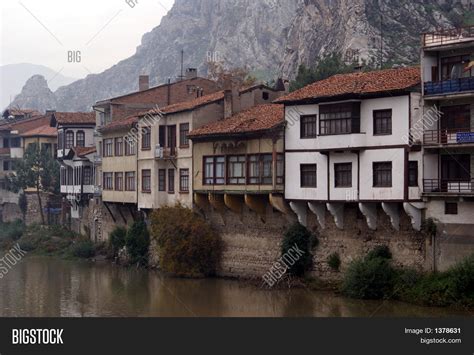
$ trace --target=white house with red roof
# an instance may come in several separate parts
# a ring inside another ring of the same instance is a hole
[[[285,196],[302,224],[306,224],[309,212],[315,214],[321,228],[325,228],[327,216],[331,216],[339,229],[344,229],[345,206],[356,204],[371,230],[376,230],[379,212],[387,214],[395,231],[400,228],[400,214],[404,209],[412,220],[413,227],[419,231],[421,224],[422,155],[419,143],[411,141],[410,130],[421,117],[420,68],[411,67],[368,72],[360,72],[337,75],[310,85],[281,98],[276,101],[285,105],[285,159],[286,165]]]

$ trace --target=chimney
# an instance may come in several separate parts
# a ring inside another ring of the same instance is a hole
[[[57,110],[46,110],[45,112],[45,116],[49,116],[51,117],[56,111]]]
[[[143,91],[149,89],[149,76],[147,75],[140,75],[139,78],[139,91]]]
[[[236,113],[240,111],[239,91],[232,78],[230,75],[226,75],[224,79],[224,120],[230,117]]]
[[[186,71],[186,80],[197,78],[197,68],[188,68]]]

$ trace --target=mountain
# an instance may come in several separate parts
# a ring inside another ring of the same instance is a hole
[[[62,86],[67,85],[73,82],[77,79],[64,76],[52,69],[45,66],[28,63],[20,63],[18,64],[11,64],[0,66],[0,86],[1,90],[0,101],[0,109],[7,107],[12,99],[13,100],[17,94],[18,95],[28,79],[34,75],[40,75],[48,79],[48,84],[51,90],[55,91],[58,88]]]
[[[223,60],[227,66],[247,66],[259,77],[269,79],[279,75],[290,79],[294,77],[300,64],[310,65],[326,54],[337,52],[344,56],[349,53],[356,53],[356,57],[369,63],[378,63],[382,52],[384,65],[418,63],[421,33],[439,27],[459,25],[464,19],[472,18],[474,9],[471,1],[441,0],[426,1],[422,0],[194,0],[176,0],[174,5],[158,26],[143,36],[141,44],[133,56],[120,62],[102,73],[88,76],[69,85],[60,88],[54,92],[56,108],[60,110],[89,110],[94,102],[108,97],[120,95],[138,89],[138,77],[141,73],[150,75],[151,85],[166,82],[169,77],[174,79],[179,75],[181,50],[184,50],[184,67],[197,67],[201,75],[206,75],[208,60]],[[23,99],[21,95],[14,102],[21,105]]]

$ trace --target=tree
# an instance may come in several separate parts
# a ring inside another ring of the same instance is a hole
[[[41,149],[37,143],[29,144],[22,159],[15,162],[15,174],[8,176],[8,186],[11,191],[18,192],[32,187],[36,190],[42,223],[44,225],[45,221],[41,196],[41,192],[50,193],[59,193],[59,164],[53,157],[49,149]]]
[[[130,259],[130,264],[139,264],[145,267],[148,263],[148,256],[150,241],[149,233],[147,227],[146,223],[143,221],[135,221],[132,225],[127,232],[126,236],[125,243]]]
[[[255,77],[251,75],[248,69],[246,68],[239,67],[228,69],[225,68],[222,62],[208,62],[208,78],[217,82],[219,87],[224,88],[225,86],[226,80],[231,79],[238,89],[239,88],[246,87],[254,85],[257,81]]]
[[[344,62],[338,53],[333,53],[324,57],[314,66],[308,68],[303,64],[299,65],[297,77],[290,84],[290,91],[294,91],[317,81],[323,80],[336,74],[347,73],[353,71],[354,65],[352,64],[349,65]]]

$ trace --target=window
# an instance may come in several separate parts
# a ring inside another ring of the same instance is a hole
[[[392,162],[373,162],[373,187],[392,187]]]
[[[126,172],[125,175],[125,180],[126,178],[125,184],[126,182],[125,189],[127,191],[135,191],[135,185],[136,187],[135,178],[135,172]]]
[[[390,109],[386,110],[377,110],[373,112],[374,126],[374,135],[391,135],[392,133],[392,111],[393,110]]]
[[[471,67],[470,69],[466,69],[467,65],[471,60],[469,53],[468,55],[456,56],[441,58],[441,70],[442,80],[458,79],[464,77],[469,77],[474,75],[474,72]]]
[[[86,166],[83,171],[84,181],[84,185],[92,185],[92,170],[90,166]]]
[[[142,192],[146,192],[147,193],[151,192],[151,170],[142,170]]]
[[[21,139],[20,137],[16,137],[11,139],[11,148],[21,148]]]
[[[301,128],[300,137],[301,139],[310,138],[316,138],[317,134],[316,129],[316,125],[317,119],[316,115],[310,115],[306,116],[301,116],[300,119],[300,130]]]
[[[316,164],[301,164],[300,167],[301,187],[306,188],[311,188],[309,187],[316,188],[317,186],[317,169]]]
[[[47,152],[51,152],[52,147],[51,143],[41,143],[41,150]]]
[[[104,157],[112,157],[113,155],[113,139],[105,139],[103,142],[104,147],[103,149],[104,153]]]
[[[72,148],[74,145],[74,132],[72,131],[67,131],[66,133],[66,137],[65,148],[68,149]]]
[[[170,193],[174,193],[175,191],[175,173],[174,169],[168,169],[168,192]]]
[[[115,138],[115,156],[122,156],[123,154],[123,138],[121,137],[117,137],[119,138]]]
[[[347,187],[352,187],[352,163],[337,163],[339,164],[334,164],[335,178],[335,186],[336,188]]]
[[[189,131],[189,123],[182,123],[184,124],[180,124],[180,147],[188,147],[189,145],[189,141],[188,137]]]
[[[189,192],[189,169],[180,169],[180,192]]]
[[[408,186],[411,187],[417,187],[418,185],[418,162],[416,161],[409,161],[408,174]]]
[[[159,191],[163,192],[166,191],[166,169],[159,169],[158,174],[158,179]]]
[[[441,107],[441,129],[470,129],[471,114],[470,105],[467,105],[463,105],[445,106]]]
[[[59,130],[58,133],[58,149],[63,149],[64,139],[64,137],[63,130]]]
[[[123,191],[123,174],[122,172],[119,172],[115,173],[115,191]]]
[[[143,127],[142,130],[142,150],[147,150],[151,149],[151,131],[150,127]]]
[[[5,148],[9,148],[10,146],[10,142],[8,138],[4,138],[3,141],[3,147]]]
[[[360,133],[360,102],[356,102],[352,103],[339,104],[327,105],[319,105],[320,119],[320,135],[350,134],[351,133]]]
[[[3,161],[3,171],[9,171],[10,169],[10,162],[8,161]]]
[[[76,136],[76,146],[79,147],[85,147],[85,135],[84,131],[77,131]]]
[[[113,173],[104,173],[103,176],[103,186],[104,190],[113,190]]]
[[[459,204],[455,203],[446,202],[445,205],[445,214],[448,215],[457,215],[458,213],[458,205]]]
[[[278,154],[277,157],[277,179],[276,183],[279,184],[284,184],[285,166],[284,154]]]
[[[262,99],[266,101],[269,99],[269,93],[267,92],[263,92],[262,95]]]
[[[136,154],[136,145],[132,138],[126,137],[124,139],[124,145],[125,155],[127,156],[131,156]]]
[[[248,184],[264,184],[269,185],[273,184],[273,158],[272,154],[263,154],[259,155],[250,155],[248,159]],[[280,163],[281,176],[279,177],[283,178],[283,170],[284,168],[282,163]],[[277,168],[278,171],[278,165]]]
[[[227,180],[228,184],[245,184],[245,165],[246,159],[244,155],[239,156],[228,156],[228,176]]]
[[[159,145],[162,147],[166,147],[166,126],[159,126]]]
[[[215,157],[204,157],[204,185],[223,185],[225,182],[225,156],[217,156]]]
[[[72,167],[68,167],[67,170],[67,185],[73,185],[73,171]]]

